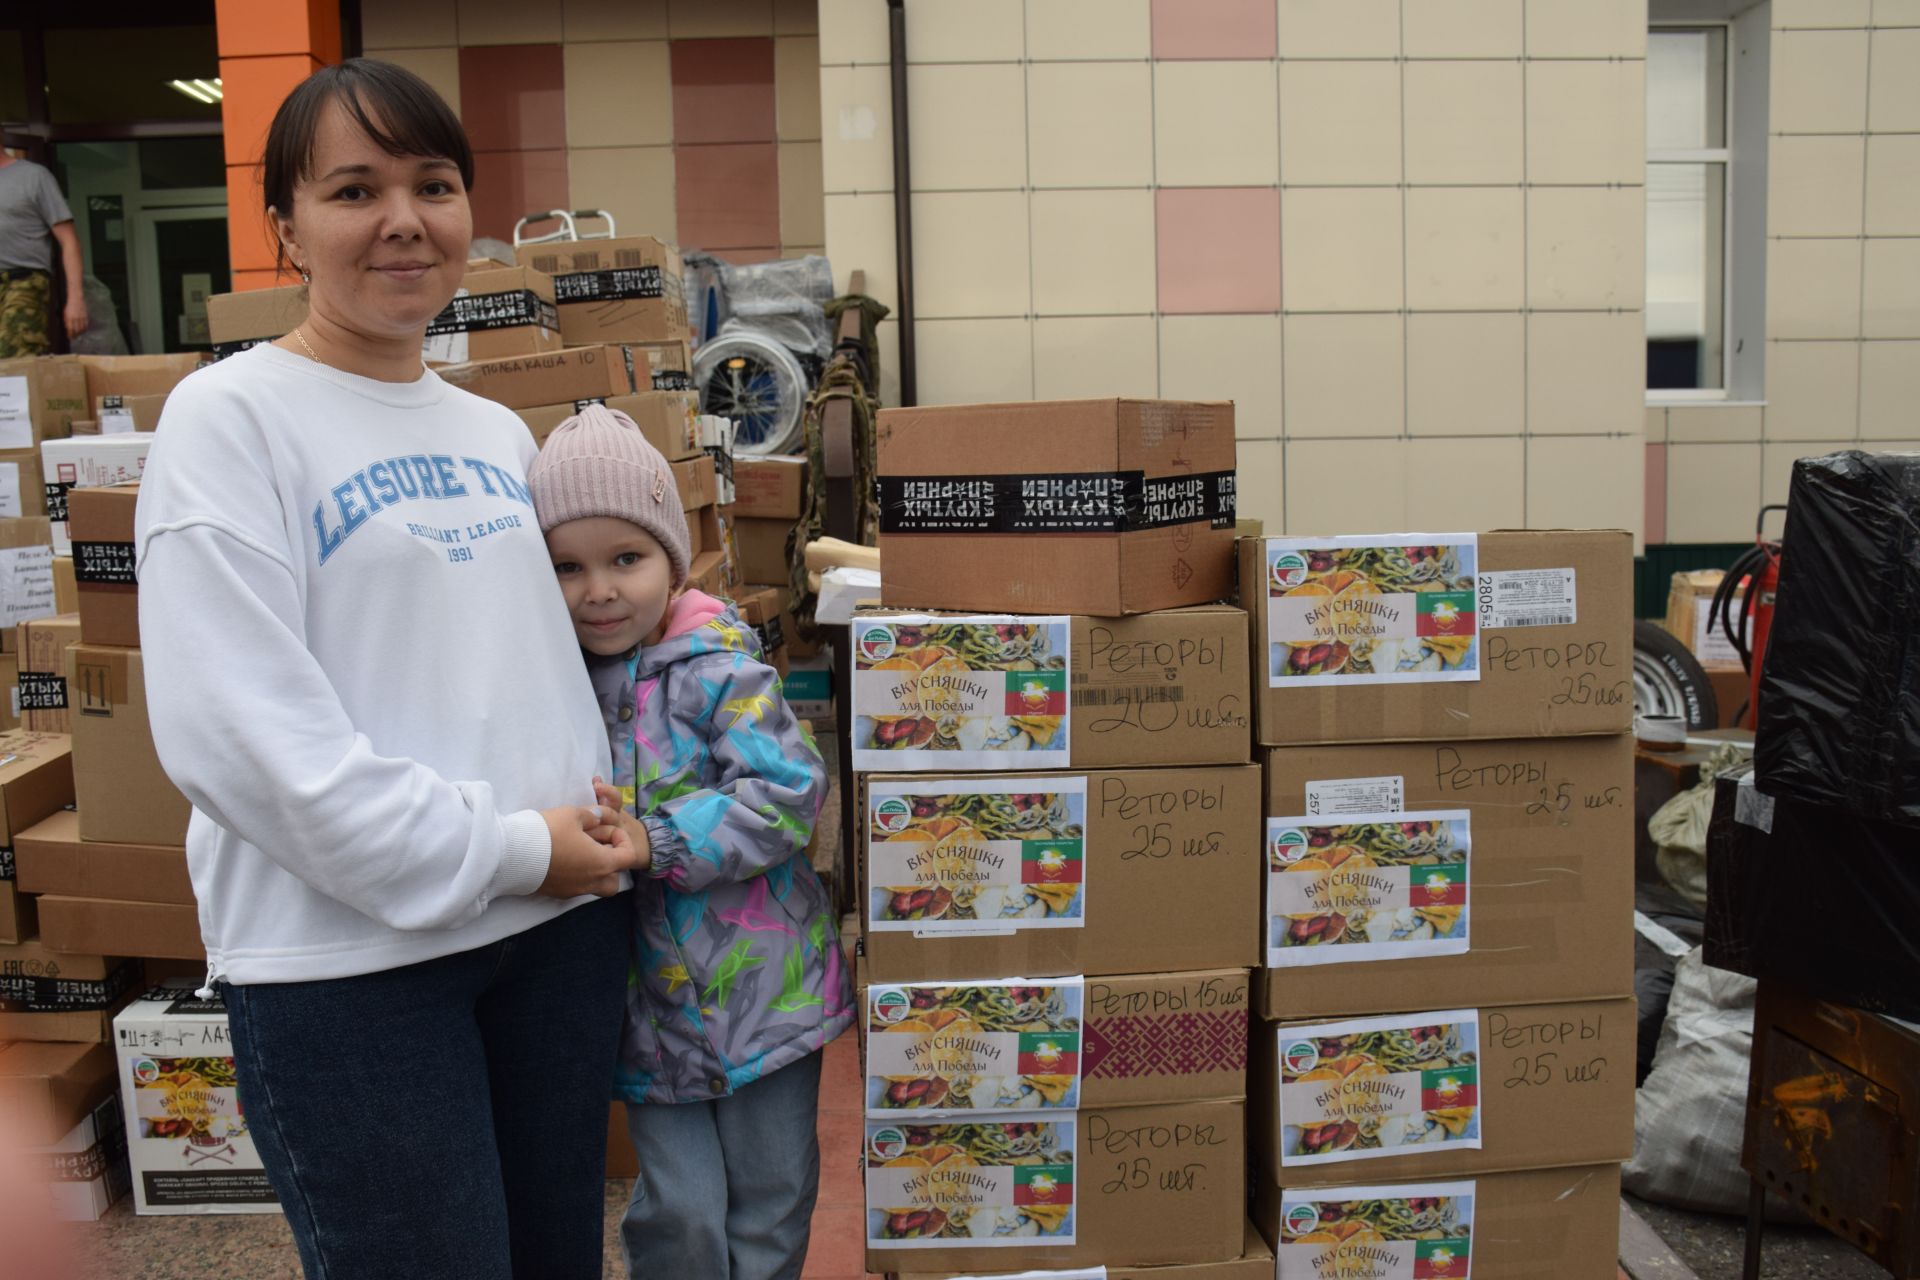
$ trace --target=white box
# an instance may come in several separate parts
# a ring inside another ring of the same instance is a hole
[[[44,441],[41,446],[42,466],[55,555],[71,555],[71,544],[66,517],[66,493],[73,488],[102,486],[140,480],[154,433],[126,432],[110,435],[82,436]]]
[[[98,1220],[128,1191],[129,1179],[126,1136],[117,1096],[108,1096],[59,1142],[47,1147],[28,1149],[23,1153],[30,1164],[43,1173],[49,1200],[48,1215],[56,1220],[89,1222]]]
[[[126,1007],[113,1021],[137,1215],[279,1213],[279,1204],[265,1174],[238,1101],[227,1013],[220,999],[200,1000],[189,985],[154,987]]]

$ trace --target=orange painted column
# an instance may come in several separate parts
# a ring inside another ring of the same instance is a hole
[[[341,41],[338,0],[215,0],[223,96],[222,106],[229,212],[230,269],[235,292],[287,282],[276,271],[275,240],[264,212],[260,167],[267,132],[277,108],[294,86],[321,67],[341,60]]]

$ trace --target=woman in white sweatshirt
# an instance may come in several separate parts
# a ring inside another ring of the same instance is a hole
[[[524,484],[535,444],[515,414],[449,386],[421,365],[422,335],[459,286],[471,236],[472,153],[457,118],[422,80],[391,64],[352,59],[305,80],[280,107],[266,144],[264,194],[284,255],[309,285],[309,316],[291,334],[196,372],[170,396],[139,495],[137,556],[148,699],[161,762],[195,806],[187,846],[210,972],[228,1003],[245,1116],[311,1277],[600,1277],[604,1135],[626,980],[624,888],[634,849],[592,803],[592,778],[609,775],[607,736]]]

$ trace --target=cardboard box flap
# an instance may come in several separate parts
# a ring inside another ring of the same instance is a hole
[[[67,1043],[19,1041],[0,1048],[0,1128],[11,1140],[25,1146],[45,1146],[57,1142],[114,1092],[116,1068],[112,1047],[104,1043]]]

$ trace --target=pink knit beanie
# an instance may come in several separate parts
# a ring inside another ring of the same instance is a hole
[[[686,517],[669,463],[625,413],[592,404],[559,425],[548,438],[528,472],[528,482],[542,533],[571,520],[600,516],[618,517],[645,529],[669,555],[675,588],[683,585],[689,574],[690,551]]]

